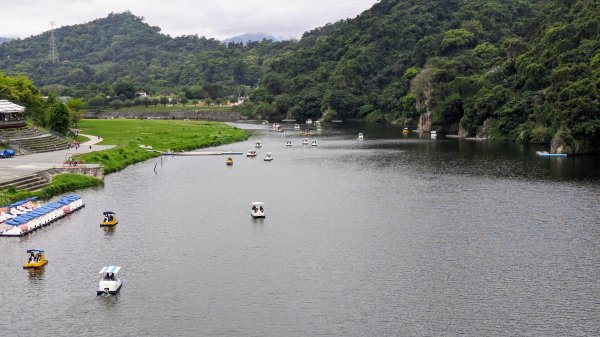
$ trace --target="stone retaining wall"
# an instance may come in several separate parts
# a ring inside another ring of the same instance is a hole
[[[78,174],[93,176],[101,180],[104,178],[104,174],[103,167],[97,164],[86,164],[81,166],[54,168],[38,172],[41,175],[45,177],[50,181],[50,178],[55,175],[67,173]]]

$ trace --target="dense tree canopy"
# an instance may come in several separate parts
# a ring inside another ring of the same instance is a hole
[[[251,92],[240,110],[244,113],[270,117],[364,119],[380,122],[389,121],[462,135],[510,139],[531,143],[552,143],[552,148],[572,152],[600,151],[600,6],[597,0],[382,0],[356,18],[337,22],[305,33],[299,41],[272,42],[268,41],[224,45],[215,40],[196,36],[169,37],[130,13],[113,14],[86,24],[61,28],[56,31],[61,61],[53,65],[48,57],[48,33],[22,40],[14,40],[0,45],[0,68],[11,74],[26,74],[46,91],[52,90],[84,98],[90,106],[112,104],[115,108],[132,103],[136,91],[143,90],[160,97],[154,104],[167,104],[166,95],[192,100],[219,101]]]

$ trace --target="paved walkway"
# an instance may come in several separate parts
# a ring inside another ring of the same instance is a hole
[[[75,150],[75,148],[50,152],[46,152],[20,156],[16,156],[11,158],[0,159],[0,182],[3,181],[31,174],[53,168],[60,168],[66,159],[68,154],[74,155],[109,149],[115,145],[95,145],[103,140],[96,136],[81,134],[81,136],[88,137],[90,140],[80,145],[79,149]]]

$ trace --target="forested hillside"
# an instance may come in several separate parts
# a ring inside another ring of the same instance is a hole
[[[600,151],[600,0],[382,0],[356,18],[337,22],[305,33],[300,41],[268,42],[222,45],[219,41],[195,36],[169,37],[130,13],[116,14],[86,24],[56,29],[61,62],[54,64],[48,59],[49,33],[0,45],[0,69],[10,74],[26,74],[46,91],[53,89],[67,95],[84,97],[89,102],[123,94],[123,88],[149,91],[175,93],[191,98],[234,97],[251,86],[250,98],[241,108],[245,114],[273,118],[364,119],[375,122],[390,122],[469,137],[473,136],[551,144],[553,151],[576,153]]]
[[[596,0],[549,1],[503,0],[472,1],[468,0],[383,0],[357,18],[306,33],[293,52],[282,53],[270,61],[260,84],[263,90],[257,98],[271,103],[273,110],[293,118],[316,117],[389,121],[462,135],[509,139],[535,143],[549,143],[554,139],[553,149],[569,152],[586,152],[600,149],[599,73],[600,61],[599,34],[600,2]]]
[[[43,90],[52,89],[60,94],[90,98],[99,94],[108,95],[121,94],[114,91],[115,84],[122,83],[135,89],[154,93],[164,91],[171,93],[186,92],[190,98],[214,98],[240,94],[240,86],[255,86],[260,75],[260,65],[265,57],[285,47],[286,43],[274,44],[268,41],[252,43],[246,46],[241,43],[224,45],[217,40],[194,36],[171,37],[160,33],[160,28],[151,26],[129,12],[125,12],[79,25],[62,27],[55,30],[59,62],[53,63],[49,57],[50,45],[50,32],[21,40],[17,39],[0,45],[0,70],[10,74],[26,74]]]

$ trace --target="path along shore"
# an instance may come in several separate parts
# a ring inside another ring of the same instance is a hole
[[[114,145],[95,145],[103,140],[101,137],[91,135],[81,134],[80,135],[91,139],[85,143],[81,143],[78,149],[73,148],[50,152],[37,153],[28,155],[17,156],[10,158],[0,159],[0,182],[15,178],[32,174],[54,168],[59,168],[63,166],[63,162],[69,157],[68,154],[73,155],[92,152],[106,150],[114,147]]]

